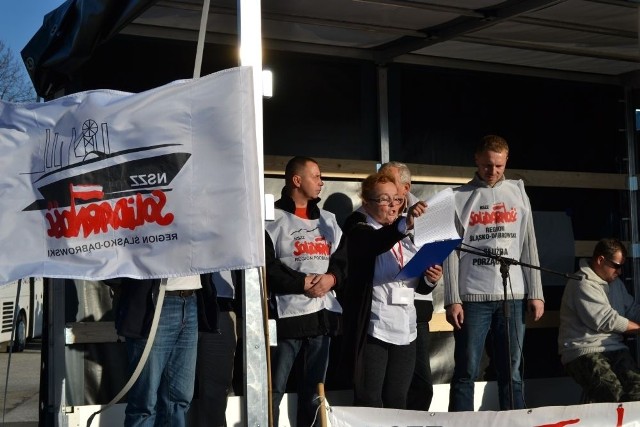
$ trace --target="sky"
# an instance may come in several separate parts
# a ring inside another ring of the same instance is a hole
[[[63,0],[0,0],[0,38],[11,50],[18,59],[20,52],[40,27],[41,27],[43,19],[46,14],[65,2]]]

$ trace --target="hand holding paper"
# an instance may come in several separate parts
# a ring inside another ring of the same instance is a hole
[[[398,274],[395,278],[406,279],[421,276],[425,270],[434,265],[441,265],[446,258],[462,241],[455,227],[455,209],[453,193],[452,189],[448,188],[438,193],[426,201],[428,208],[424,214],[414,219],[414,244],[420,249]]]
[[[425,214],[427,210],[427,205],[424,201],[419,201],[412,206],[408,209],[406,217],[406,221],[407,229],[412,229],[416,220]]]
[[[435,241],[460,238],[455,226],[455,208],[452,188],[448,188],[439,192],[426,201],[428,208],[424,215],[414,219],[414,244],[419,247]]]

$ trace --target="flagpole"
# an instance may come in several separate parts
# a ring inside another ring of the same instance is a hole
[[[244,305],[244,322],[245,404],[247,425],[253,427],[272,426],[271,408],[269,344],[266,307],[265,273],[263,268],[247,270],[245,274]],[[260,210],[256,213],[264,224],[264,173],[262,81],[262,51],[261,6],[260,0],[238,0],[238,21],[240,41],[240,65],[252,67],[256,139],[256,148],[258,163],[258,171]],[[261,246],[260,250],[264,253],[264,235],[256,236]],[[252,369],[247,368],[250,364]]]
[[[194,69],[193,78],[199,78],[201,75],[201,71],[204,45],[206,36],[207,28],[207,24],[210,7],[210,0],[204,0],[203,8],[201,18],[199,31]]]

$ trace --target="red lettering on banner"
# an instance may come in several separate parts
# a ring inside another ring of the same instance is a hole
[[[624,407],[620,406],[618,406],[616,410],[617,412],[617,422],[616,427],[621,427],[623,426],[624,412]]]
[[[171,224],[175,216],[171,213],[163,214],[162,210],[166,203],[166,195],[160,190],[153,190],[150,197],[144,197],[139,193],[132,197],[118,199],[114,205],[106,201],[84,205],[78,209],[75,204],[76,193],[72,185],[70,187],[71,205],[69,210],[56,210],[46,213],[45,217],[49,224],[47,232],[50,237],[61,238],[77,237],[82,230],[85,238],[92,234],[106,233],[110,227],[114,230],[125,228],[132,230],[147,223],[156,223],[162,226]],[[104,196],[99,193],[92,193],[99,197],[93,197],[100,199]]]
[[[517,209],[511,208],[508,212],[504,203],[493,205],[492,211],[487,211],[471,212],[469,225],[472,226],[479,224],[486,225],[504,223],[512,223],[517,221]]]
[[[294,244],[295,248],[293,254],[295,256],[299,256],[303,254],[316,255],[330,255],[331,244],[327,242],[323,236],[318,236],[320,237],[316,237],[314,242],[300,241],[296,241]]]
[[[547,424],[536,426],[534,427],[563,427],[568,425],[575,424],[580,422],[580,419],[573,419],[571,420],[566,420],[551,424]]]
[[[577,424],[582,420],[578,419],[572,419],[570,420],[565,420],[550,424],[546,424],[535,426],[536,427],[562,427],[573,424]],[[616,427],[622,427],[624,418],[624,407],[621,405],[616,408],[617,418]]]

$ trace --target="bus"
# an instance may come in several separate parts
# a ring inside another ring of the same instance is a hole
[[[20,352],[24,351],[27,341],[42,335],[43,321],[43,305],[44,291],[42,278],[25,277],[0,287],[0,301],[2,313],[2,322],[0,326],[0,348],[5,348],[14,352]],[[14,331],[13,346],[10,345],[12,336]],[[19,290],[19,297],[16,304],[16,298]]]

